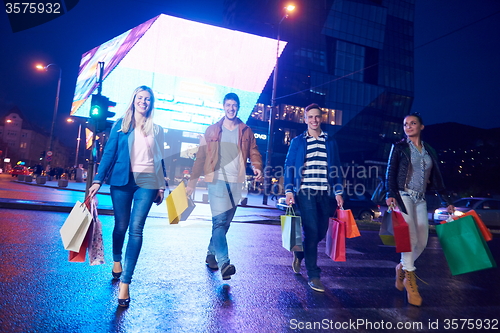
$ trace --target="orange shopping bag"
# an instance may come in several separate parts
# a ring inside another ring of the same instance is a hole
[[[491,241],[493,238],[491,231],[487,228],[482,220],[474,210],[469,210],[471,211],[467,212],[460,216],[452,216],[453,220],[456,220],[466,216],[472,216],[478,228],[485,240],[486,241]]]
[[[345,210],[342,208],[337,210],[337,218],[345,223],[346,234],[346,238],[352,238],[356,237],[361,236],[355,220],[353,216],[352,211],[349,209]]]

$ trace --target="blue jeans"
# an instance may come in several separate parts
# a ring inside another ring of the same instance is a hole
[[[332,210],[333,204],[328,191],[300,190],[296,196],[302,222],[303,234],[303,252],[295,252],[296,257],[300,259],[305,259],[305,264],[309,279],[315,278],[319,278],[321,270],[317,265],[318,247],[319,242],[325,238],[329,224],[329,219],[332,215]]]
[[[226,236],[228,229],[236,211],[237,205],[241,196],[242,184],[238,183],[228,183],[221,180],[208,184],[208,191],[210,206],[212,214],[212,234],[208,248],[207,255],[215,255],[220,268],[226,263],[230,263],[228,252],[228,246]]]
[[[139,186],[131,173],[128,185],[122,186],[110,186],[110,192],[112,200],[115,219],[115,224],[113,232],[113,260],[120,263],[122,259],[122,250],[127,229],[129,230],[129,236],[126,251],[121,282],[129,284],[131,280],[142,245],[143,237],[143,230],[148,213],[158,192],[157,189],[146,188]]]

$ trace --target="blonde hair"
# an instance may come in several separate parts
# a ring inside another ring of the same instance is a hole
[[[146,86],[140,86],[134,90],[133,94],[128,107],[123,117],[121,128],[122,132],[127,133],[132,129],[139,127],[144,135],[153,135],[153,126],[154,102],[155,100],[153,92],[151,88]],[[142,91],[145,91],[149,93],[151,97],[150,102],[150,106],[148,111],[146,115],[146,120],[141,124],[136,124],[134,115],[135,109],[134,102],[137,94]]]

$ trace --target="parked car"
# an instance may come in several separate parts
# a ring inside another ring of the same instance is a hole
[[[29,173],[29,171],[27,167],[25,166],[15,166],[10,172],[12,176],[12,177],[16,177],[19,175],[28,175]]]
[[[381,217],[380,205],[375,204],[370,198],[363,195],[358,196],[354,195],[352,196],[344,196],[344,204],[343,208],[351,210],[355,219],[364,220],[370,220]]]
[[[482,219],[486,226],[493,227],[500,227],[500,200],[498,199],[475,197],[468,198],[462,198],[454,202],[453,204],[456,210],[455,215],[459,216],[462,212],[464,213],[470,210],[474,210]],[[449,217],[446,207],[442,207],[435,210],[433,218],[435,223],[438,224],[443,221],[448,219]]]
[[[344,209],[351,209],[352,212],[355,219],[364,220],[370,220],[381,216],[380,206],[374,203],[368,198],[362,195],[363,196],[344,196]],[[285,197],[280,197],[276,203],[276,207],[281,210],[285,211],[287,206],[285,201]]]

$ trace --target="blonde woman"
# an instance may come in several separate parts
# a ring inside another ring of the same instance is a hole
[[[118,300],[119,306],[126,307],[130,304],[129,288],[141,248],[143,239],[143,230],[148,213],[153,203],[159,204],[163,201],[165,185],[162,166],[164,138],[164,131],[162,127],[153,123],[154,97],[151,87],[139,86],[134,92],[130,103],[124,116],[115,123],[112,129],[101,160],[97,173],[89,190],[89,196],[94,196],[98,191],[104,179],[109,183],[115,218],[115,224],[113,232],[113,264],[112,274],[115,279],[121,277]],[[122,251],[127,230],[130,231],[122,269]]]

